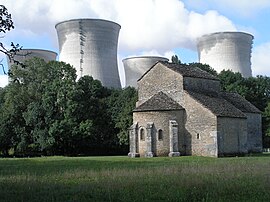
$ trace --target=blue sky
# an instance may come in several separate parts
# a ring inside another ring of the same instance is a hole
[[[5,35],[0,41],[9,46],[11,41],[19,43],[25,48],[49,49],[58,53],[58,44],[56,32],[54,27],[56,23],[66,20],[77,18],[95,18],[111,20],[119,23],[121,27],[119,39],[118,56],[118,60],[120,75],[123,82],[124,80],[124,73],[121,60],[126,57],[144,55],[156,55],[171,58],[172,55],[177,54],[180,58],[182,62],[197,62],[198,58],[196,48],[196,38],[204,34],[221,31],[242,31],[250,33],[255,37],[253,42],[252,57],[252,67],[253,75],[263,75],[270,76],[270,67],[269,63],[270,53],[270,23],[268,22],[270,18],[270,0],[258,0],[256,1],[246,0],[136,0],[26,0],[1,0],[1,4],[4,4],[12,15],[15,25],[15,29]],[[4,86],[7,82],[7,78],[0,70],[0,86]],[[0,58],[5,58],[2,54]]]

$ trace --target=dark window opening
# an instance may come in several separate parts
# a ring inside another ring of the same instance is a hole
[[[163,140],[163,132],[160,128],[158,131],[158,139],[159,141]]]
[[[200,139],[200,135],[201,134],[197,133],[197,139]]]
[[[144,141],[145,139],[145,132],[143,128],[141,128],[140,131],[140,140]]]

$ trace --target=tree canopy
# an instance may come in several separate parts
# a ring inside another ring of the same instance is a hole
[[[14,25],[11,14],[9,13],[7,8],[3,5],[0,5],[0,34],[2,33],[6,33],[6,32],[11,30],[14,29]],[[1,41],[0,43],[0,52],[1,52],[5,55],[6,55],[9,60],[12,61],[17,64],[21,64],[19,63],[21,62],[14,60],[14,56],[15,56],[17,52],[18,52],[23,48],[18,44],[13,44],[15,43],[11,42],[11,47],[10,49],[6,48],[4,44]],[[2,67],[4,73],[6,73],[4,70],[3,64],[0,61],[0,64]],[[4,37],[2,36],[0,36],[0,39]]]
[[[171,58],[172,63],[179,64],[181,64],[181,60],[179,59],[177,55],[173,55]]]
[[[17,156],[34,155],[89,155],[114,154],[123,152],[127,154],[128,136],[127,129],[132,123],[132,111],[135,106],[137,98],[137,93],[135,89],[130,87],[123,90],[110,89],[103,87],[100,81],[94,79],[90,76],[85,76],[76,81],[76,70],[69,65],[62,62],[53,61],[46,63],[43,59],[37,58],[26,61],[23,68],[19,65],[12,65],[10,79],[17,80],[0,90],[0,152],[4,155],[12,154]]]

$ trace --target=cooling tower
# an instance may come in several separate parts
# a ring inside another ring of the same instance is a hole
[[[14,60],[18,61],[22,63],[23,63],[24,60],[30,59],[34,57],[42,58],[43,59],[47,62],[54,60],[56,60],[57,55],[58,54],[52,51],[39,49],[22,49],[14,56]],[[8,58],[7,61],[9,69],[13,63],[14,62],[10,62]]]
[[[57,31],[60,52],[59,56],[59,60],[73,65],[76,69],[77,74],[79,78],[85,75],[89,75],[96,79],[100,80],[105,87],[121,88],[117,63],[117,50],[120,25],[110,21],[98,19],[74,19],[58,23],[55,27]]]
[[[197,46],[199,57],[199,62],[205,64],[209,64],[213,68],[219,72],[224,69],[228,70],[232,70],[234,72],[240,72],[244,77],[248,77],[252,76],[251,65],[251,52],[253,40],[253,36],[249,34],[241,32],[218,32],[220,33],[215,33],[204,35],[197,40]]]
[[[122,60],[124,67],[125,70],[126,86],[131,86],[137,88],[137,80],[158,61],[169,61],[168,59],[163,57],[149,56],[143,56],[139,57],[132,57]]]

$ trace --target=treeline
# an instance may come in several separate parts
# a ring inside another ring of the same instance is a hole
[[[62,62],[53,61],[48,63],[41,59],[36,58],[31,60],[26,61],[24,69],[14,65],[9,74],[11,82],[4,88],[0,89],[0,151],[2,156],[10,156],[8,155],[21,156],[54,155],[104,155],[123,154],[128,152],[128,134],[127,129],[132,123],[132,111],[135,106],[137,98],[137,93],[135,89],[130,87],[122,90],[109,89],[102,86],[101,82],[89,76],[85,76],[76,81],[76,70],[69,65]]]

